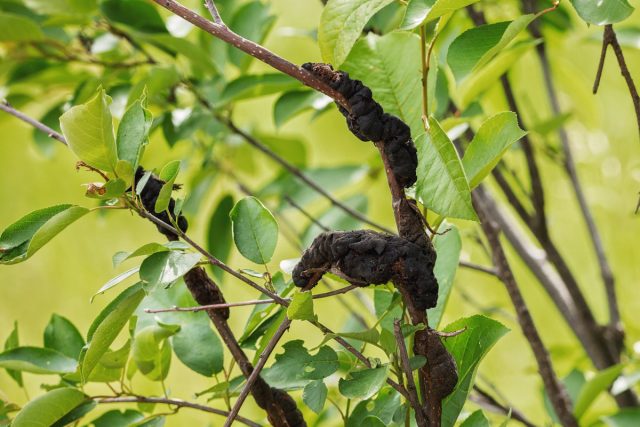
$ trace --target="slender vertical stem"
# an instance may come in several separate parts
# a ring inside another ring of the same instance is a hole
[[[400,324],[400,319],[396,319],[394,322],[394,334],[397,342],[401,365],[407,380],[407,390],[411,398],[410,403],[414,410],[418,427],[423,427],[427,426],[427,421],[423,412],[418,396],[415,382],[411,368],[407,349],[405,343]]]
[[[224,427],[230,427],[236,417],[250,392],[260,373],[264,367],[268,359],[275,347],[292,322],[287,318],[285,318],[271,339],[266,347],[260,355],[259,359],[250,375],[247,379],[246,383],[228,416],[224,424]]]
[[[473,201],[484,231],[492,251],[493,260],[500,278],[503,282],[512,301],[523,333],[527,339],[536,359],[539,372],[556,413],[563,426],[568,427],[578,427],[578,423],[573,415],[570,401],[568,395],[555,374],[549,354],[542,341],[510,267],[500,241],[498,224],[494,221],[485,207],[485,203],[483,199],[484,189],[481,185],[473,193]]]

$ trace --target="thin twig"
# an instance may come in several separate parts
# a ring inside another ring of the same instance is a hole
[[[121,396],[117,397],[112,397],[98,398],[97,403],[104,404],[139,403],[164,404],[178,407],[179,408],[188,408],[223,416],[229,416],[229,412],[207,406],[178,399],[153,397],[135,396]],[[250,427],[260,427],[261,425],[246,418],[241,416],[236,416],[237,421],[241,422]]]
[[[611,23],[604,27],[602,50],[593,89],[594,94],[597,92],[603,70],[607,48],[610,45],[614,51],[621,73],[627,85],[634,107],[637,123],[639,133],[640,131],[640,97],[635,83],[632,77],[627,64],[621,47]]]
[[[400,319],[396,319],[394,322],[394,333],[397,343],[400,357],[400,361],[407,381],[407,390],[411,399],[410,398],[410,403],[414,410],[417,424],[420,427],[428,425],[418,396],[416,385],[411,368],[408,354],[404,338],[401,330]]]
[[[466,326],[461,329],[455,331],[449,332],[440,331],[434,330],[433,333],[441,337],[448,338],[454,337],[459,335],[463,333],[467,330]]]
[[[281,297],[273,292],[251,280],[245,276],[230,267],[212,255],[183,232],[175,228],[147,212],[143,210],[138,210],[138,213],[143,217],[151,221],[155,224],[177,235],[205,257],[211,264],[216,266],[244,282],[255,289],[268,296],[275,301],[282,305],[287,305],[288,303]]]
[[[481,272],[489,275],[496,276],[497,276],[497,272],[496,272],[495,268],[488,267],[461,260],[459,263],[460,266],[469,269]]]
[[[330,229],[324,225],[317,219],[294,201],[290,196],[286,195],[285,194],[284,198],[289,204],[297,210],[314,224],[324,231],[330,231]]]
[[[172,0],[152,0],[157,4],[189,22],[199,28],[271,66],[277,70],[282,72],[298,80],[308,86],[319,91],[332,98],[341,105],[348,109],[350,108],[346,100],[342,95],[312,74],[277,55],[262,46],[251,41],[231,31],[228,27],[211,22],[193,11]]]
[[[255,305],[276,303],[275,299],[260,299],[258,300],[250,300],[232,303],[216,304],[205,305],[189,307],[176,307],[160,309],[144,309],[144,312],[154,314],[154,313],[173,312],[196,312],[208,310],[214,310],[244,306],[251,306]],[[321,299],[346,293],[357,288],[354,284],[334,290],[312,296],[313,299]],[[284,301],[291,302],[291,298],[285,298]]]
[[[5,111],[5,112],[14,116],[25,122],[46,134],[49,137],[59,141],[65,145],[68,145],[66,140],[63,135],[42,123],[28,116],[12,107],[7,101],[0,101],[0,110]]]
[[[224,26],[225,25],[213,0],[205,0],[205,4],[207,8],[212,16],[213,19],[216,24]]]
[[[224,424],[224,427],[230,427],[233,422],[236,418],[243,404],[250,392],[254,384],[272,352],[277,344],[291,324],[291,320],[285,318],[270,340],[268,344],[261,354],[251,374],[247,379],[246,383],[235,403]]]
[[[215,311],[210,311],[209,315],[225,344],[229,349],[244,375],[248,376],[253,369],[246,356],[236,340],[225,319],[217,316]],[[319,321],[311,321],[310,323],[320,330],[325,335],[330,334],[335,341],[351,353],[367,367],[371,368],[371,363],[364,355],[345,340]],[[234,270],[220,262],[219,267],[225,271],[246,282],[251,286],[263,292],[261,287]],[[408,400],[408,393],[406,388],[389,378],[387,378],[386,382]],[[178,230],[152,216],[149,220],[179,236]],[[210,260],[215,258],[205,250],[190,239],[186,243],[188,243]],[[30,117],[26,122],[41,130],[44,125]],[[287,307],[289,302],[279,297],[275,302]],[[36,126],[36,124],[41,124],[42,126]]]
[[[245,141],[265,154],[309,187],[330,201],[334,205],[360,221],[387,233],[394,234],[390,229],[379,224],[371,220],[366,216],[337,199],[318,184],[305,175],[306,174],[289,162],[271,150],[251,135],[247,133],[235,125],[233,121],[227,118],[218,117],[218,119],[228,126],[233,132],[242,137]]]
[[[476,384],[473,389],[476,394],[471,394],[469,399],[485,409],[499,412],[505,415],[511,415],[511,418],[519,422],[528,427],[536,427],[536,425],[531,422],[518,410],[510,405],[506,406],[497,401],[496,399],[483,389]]]

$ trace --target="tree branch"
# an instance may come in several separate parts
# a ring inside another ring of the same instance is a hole
[[[483,198],[484,188],[480,185],[472,194],[474,203],[484,231],[492,251],[493,260],[500,278],[504,284],[515,308],[521,328],[534,354],[538,367],[539,372],[556,413],[563,426],[578,427],[578,423],[573,415],[570,401],[568,395],[555,374],[550,357],[541,339],[514,277],[499,239],[499,231],[498,224],[493,220],[489,210],[487,209]]]
[[[120,396],[116,397],[112,397],[98,398],[96,403],[103,404],[138,403],[165,404],[178,407],[179,408],[188,408],[210,413],[227,417],[230,413],[227,411],[221,410],[207,406],[178,399],[137,396]],[[260,427],[261,425],[246,418],[241,416],[237,416],[236,420],[250,427]]]
[[[596,95],[602,74],[605,60],[606,52],[609,45],[611,46],[614,52],[622,75],[627,85],[633,104],[637,122],[638,130],[640,133],[640,97],[637,88],[629,70],[621,47],[614,30],[612,24],[604,26],[602,51],[594,84],[593,93]]]
[[[56,140],[60,142],[65,145],[68,145],[66,140],[63,135],[42,123],[28,116],[12,107],[7,101],[0,101],[0,110],[5,111],[5,112],[14,116],[25,122],[46,134],[47,136]]]
[[[298,80],[304,84],[325,94],[335,100],[346,108],[349,108],[343,96],[313,75],[305,70],[275,54],[262,46],[255,43],[235,33],[226,26],[214,23],[172,0],[152,0],[152,1],[201,29],[248,54],[271,66],[277,70],[282,72]]]
[[[223,427],[230,427],[233,422],[236,418],[243,404],[258,378],[260,373],[264,367],[268,358],[271,354],[277,344],[291,324],[291,320],[285,318],[265,348],[260,355],[258,361],[250,375],[247,379],[246,383],[234,405],[225,422]]]
[[[511,414],[511,418],[521,423],[527,427],[536,427],[536,425],[531,422],[518,410],[509,405],[508,407],[499,402],[485,390],[474,384],[473,390],[476,394],[471,394],[469,399],[483,408],[507,415]]]

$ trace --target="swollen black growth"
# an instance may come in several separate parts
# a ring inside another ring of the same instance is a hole
[[[410,295],[417,309],[424,310],[436,306],[438,291],[438,284],[433,272],[435,254],[428,251],[422,246],[397,236],[375,232],[370,230],[360,230],[347,232],[327,232],[320,234],[303,254],[300,261],[293,270],[293,281],[297,287],[306,287],[310,279],[318,272],[331,271],[358,286],[367,286],[371,284],[383,284],[390,281]]]
[[[364,141],[382,142],[385,153],[389,160],[391,168],[399,185],[406,188],[416,183],[416,171],[418,160],[415,146],[411,138],[410,129],[402,120],[383,111],[382,107],[372,98],[371,90],[360,81],[350,79],[348,73],[340,71],[333,71],[330,65],[315,63],[306,63],[301,66],[318,77],[345,97],[351,108],[350,112],[338,104],[339,111],[345,116],[349,129],[360,139]]]
[[[172,225],[172,220],[176,221],[173,213],[175,206],[175,202],[173,198],[170,199],[168,210],[171,214],[171,219],[165,211],[159,213],[155,212],[155,205],[160,191],[165,182],[151,174],[140,195],[141,200],[143,205],[148,212],[168,225]],[[158,231],[164,235],[170,240],[177,240],[178,236],[174,233],[160,226],[157,226]],[[188,222],[184,216],[179,215],[176,222],[181,231],[186,232],[188,227]],[[135,183],[139,182],[142,178],[146,171],[140,166],[135,173]]]

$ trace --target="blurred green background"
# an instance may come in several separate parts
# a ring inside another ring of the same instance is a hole
[[[640,235],[640,222],[634,213],[640,188],[640,142],[630,97],[612,54],[608,55],[599,95],[590,94],[599,56],[601,28],[589,28],[575,20],[575,29],[564,34],[546,33],[548,48],[563,110],[574,113],[567,126],[581,178],[614,271],[629,348],[640,339],[640,292],[640,250],[635,239]],[[116,251],[131,250],[149,241],[162,241],[152,225],[125,211],[89,215],[67,230],[26,263],[0,267],[0,341],[6,338],[17,320],[22,345],[41,345],[43,330],[53,312],[67,317],[85,333],[92,320],[109,299],[100,295],[92,304],[88,301],[101,285],[131,264],[112,269],[111,257]],[[502,396],[538,424],[548,419],[543,406],[541,385],[529,347],[520,332],[510,302],[501,283],[485,275],[460,268],[442,323],[482,312],[507,325],[512,331],[496,345],[479,367],[479,384],[493,383]],[[92,202],[84,197],[82,184],[96,179],[86,172],[75,172],[75,156],[60,144],[50,160],[35,148],[30,127],[5,114],[0,115],[0,225],[1,229],[29,211],[60,203],[75,203],[90,207]],[[300,116],[276,130],[272,117],[273,96],[239,104],[234,116],[240,124],[301,139],[306,143],[310,166],[325,166],[371,164],[374,171],[381,167],[374,146],[356,141],[335,109],[310,122],[311,113]],[[588,236],[562,165],[540,152],[542,172],[547,191],[548,217],[551,232],[570,264],[600,321],[607,321],[605,294]],[[518,279],[545,343],[549,346],[559,375],[564,376],[574,368],[592,369],[570,331],[537,282],[515,257],[511,257]],[[278,18],[265,46],[296,63],[321,60],[316,42],[289,30],[315,31],[321,10],[320,1],[272,0],[272,11]],[[535,55],[531,51],[515,66],[510,76],[527,125],[551,117]],[[384,174],[373,174],[337,195],[367,194],[369,201],[368,216],[390,227],[394,226]],[[188,142],[182,142],[170,150],[157,134],[148,148],[143,163],[148,167],[159,167],[170,159],[189,158],[190,167],[177,180],[184,183],[196,172],[197,156]],[[228,191],[241,195],[233,182],[219,174],[213,190],[207,195],[198,216],[190,218],[190,236],[203,243],[208,219],[220,196]],[[190,372],[175,357],[167,383],[173,396],[187,399],[211,385],[210,380]],[[247,149],[242,152],[247,165],[238,172],[244,183],[256,191],[274,175],[274,163],[258,152]],[[325,300],[316,306],[321,322],[340,330],[350,315],[340,306]],[[220,425],[223,419],[184,409],[177,416],[169,418],[167,425]],[[487,265],[488,261],[469,237],[475,225],[458,221],[463,237],[463,259]],[[224,279],[223,290],[228,301],[257,298],[256,293],[233,278]],[[296,322],[286,337],[303,337],[310,349],[323,339],[316,330]],[[508,109],[498,85],[481,101],[486,112],[496,112]],[[3,370],[0,374],[0,392],[20,404],[27,399]],[[277,271],[280,260],[298,257],[300,253],[281,236],[270,270]],[[488,13],[492,20],[516,16],[503,2],[488,3]],[[640,56],[637,50],[625,45],[625,52],[633,77],[640,77]],[[42,102],[29,104],[25,112],[38,117],[47,110],[51,93],[41,93]],[[306,220],[289,209],[281,219],[299,231],[306,227]],[[250,308],[233,309],[231,326],[241,332]],[[24,375],[30,396],[41,394],[40,385],[47,377]],[[161,394],[159,386],[136,376],[138,392]],[[229,264],[237,268],[258,268],[234,252]],[[601,395],[599,404],[592,409],[593,417],[613,403],[610,397]],[[313,213],[323,212],[329,205],[324,200],[313,205]],[[559,146],[556,135],[552,133],[546,143]],[[253,63],[252,71],[266,70],[265,65]],[[350,294],[346,297],[353,307],[362,310]],[[517,164],[517,147],[509,156]],[[637,11],[628,24],[639,21]],[[254,403],[248,402],[246,413],[250,414]],[[534,136],[535,143],[545,142]],[[639,354],[628,354],[634,360]]]

